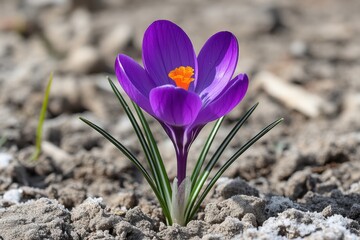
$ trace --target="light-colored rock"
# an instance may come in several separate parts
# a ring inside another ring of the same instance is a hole
[[[71,217],[72,222],[75,227],[79,228],[78,232],[81,238],[85,238],[92,232],[99,230],[105,231],[117,224],[123,219],[120,216],[109,214],[107,212],[101,198],[88,198],[81,204],[77,206],[72,210]]]
[[[246,214],[245,214],[243,218],[242,217],[241,221],[244,225],[244,228],[255,227],[259,226],[258,225],[256,221],[256,216],[252,213],[248,213]]]
[[[131,40],[132,36],[132,29],[129,25],[123,24],[122,25],[118,25],[114,27],[111,31],[107,32],[102,39],[101,39],[99,48],[102,55],[106,61],[108,65],[112,67],[114,63],[115,57],[116,57],[118,53],[122,52],[127,45]]]
[[[298,111],[308,117],[317,117],[324,113],[329,113],[334,111],[335,107],[329,103],[319,96],[312,93],[300,87],[286,82],[281,79],[273,74],[269,72],[262,72],[254,77],[254,81],[262,87],[268,94],[276,99],[291,109]]]
[[[128,222],[124,221],[120,221],[115,227],[115,231],[118,236],[120,236],[120,239],[144,239],[144,235],[140,229],[132,225]]]
[[[261,223],[265,220],[264,209],[265,205],[265,201],[259,198],[250,196],[242,195],[236,195],[224,201],[217,203],[210,203],[206,206],[205,211],[205,221],[211,223],[220,223],[224,221],[228,215],[229,216],[240,219],[244,217],[245,214],[249,213],[253,213],[256,217],[257,222]]]
[[[344,125],[351,126],[352,129],[355,129],[360,126],[359,116],[360,108],[360,93],[358,92],[347,92],[344,97],[345,97],[344,101],[343,102],[343,110],[340,116],[339,122],[340,121],[344,123]]]
[[[325,207],[321,213],[324,217],[329,217],[333,215],[334,213],[333,207],[331,205],[327,205],[329,206]]]
[[[44,34],[46,38],[49,42],[51,46],[57,53],[62,54],[70,52],[68,51],[73,51],[80,47],[84,46],[89,44],[93,38],[92,18],[90,13],[84,9],[80,8],[76,10],[69,16],[65,14],[61,15],[47,16],[46,20],[48,21],[43,25],[44,30]]]
[[[10,206],[10,207],[0,211],[0,221],[1,237],[5,239],[46,239],[50,236],[56,239],[62,239],[66,240],[71,239],[79,239],[76,234],[72,235],[71,232],[72,230],[69,211],[66,209],[55,200],[45,199],[47,198],[42,198],[35,201],[29,201],[23,204],[18,204]]]
[[[23,191],[20,189],[11,189],[7,191],[6,191],[3,196],[3,200],[14,203],[19,203],[22,197]]]
[[[223,236],[228,238],[241,233],[243,229],[243,225],[241,221],[237,218],[231,217],[226,217],[226,218],[221,224],[215,225],[213,227],[213,231],[219,233],[223,234]]]
[[[308,50],[308,48],[305,42],[298,40],[293,42],[290,45],[290,49],[289,49],[291,54],[296,57],[301,57],[305,55]]]
[[[97,51],[94,47],[88,46],[84,46],[77,48],[70,52],[69,56],[65,59],[62,66],[62,70],[79,74],[94,72],[98,66],[100,62],[100,56],[98,50]]]
[[[124,192],[120,192],[114,197],[110,200],[112,204],[116,206],[120,206],[125,209],[129,209],[134,207],[138,204],[138,200],[133,192],[129,191],[122,191]]]
[[[58,162],[63,161],[69,160],[71,157],[67,152],[48,141],[43,141],[42,144],[42,151],[53,158]]]
[[[346,192],[349,194],[353,193],[358,194],[360,194],[360,181],[358,182],[354,182],[356,183],[351,184],[350,189]]]
[[[126,212],[125,219],[133,225],[142,230],[143,233],[149,234],[153,231],[154,225],[154,223],[152,219],[143,213],[139,207],[136,207]]]
[[[11,155],[7,153],[0,152],[0,169],[3,169],[7,167],[10,163],[13,158],[12,155]]]

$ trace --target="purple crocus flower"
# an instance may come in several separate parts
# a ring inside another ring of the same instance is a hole
[[[129,97],[140,107],[159,121],[174,144],[177,157],[177,177],[179,186],[186,177],[186,164],[190,146],[204,125],[229,113],[245,96],[248,86],[248,78],[246,74],[240,74],[232,78],[238,61],[239,49],[236,37],[231,32],[219,32],[209,38],[201,50],[197,57],[190,39],[180,27],[168,20],[158,20],[151,24],[144,33],[142,58],[144,67],[135,62],[132,58],[122,54],[118,55],[115,62],[115,69],[116,75],[122,87]]]

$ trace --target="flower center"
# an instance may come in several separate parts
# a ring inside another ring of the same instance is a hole
[[[181,66],[169,72],[168,76],[175,82],[176,86],[182,88],[186,90],[188,90],[189,86],[192,81],[194,81],[194,78],[190,78],[194,75],[194,70],[192,67],[188,66],[184,67],[185,66]]]

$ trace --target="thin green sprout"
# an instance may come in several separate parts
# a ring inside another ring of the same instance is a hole
[[[2,136],[0,139],[0,149],[7,141],[7,140],[6,136]]]
[[[42,144],[42,140],[43,126],[46,116],[47,109],[49,98],[51,87],[53,79],[53,73],[50,73],[50,75],[46,88],[44,96],[41,110],[38,122],[36,134],[36,146],[35,151],[32,156],[31,159],[33,161],[37,161],[41,153]]]

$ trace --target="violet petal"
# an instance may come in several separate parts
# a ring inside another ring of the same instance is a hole
[[[153,111],[158,120],[164,122],[169,125],[174,126],[183,126],[191,124],[197,116],[201,108],[202,104],[201,100],[198,95],[192,92],[170,85],[165,85],[151,90],[150,95],[150,103]]]
[[[174,82],[168,76],[169,72],[181,66],[189,66],[194,69],[195,79],[197,75],[197,61],[193,46],[189,38],[181,28],[172,22],[165,20],[158,20],[151,24],[147,29],[144,35],[143,44],[143,54],[142,56],[145,69],[147,70],[149,74],[158,86],[169,84],[174,85]]]
[[[209,38],[201,50],[198,57],[198,66],[199,70],[198,77],[195,84],[195,92],[197,92],[203,100],[203,102],[211,101],[213,99],[221,92],[231,79],[237,64],[239,52],[238,43],[236,38],[231,32],[219,32]]]
[[[131,100],[133,101],[147,112],[152,115],[153,115],[152,109],[149,102],[149,93],[151,89],[155,86],[153,82],[144,69],[132,59],[125,55],[118,55],[115,61],[115,72],[119,82],[122,87]]]
[[[246,74],[240,74],[230,81],[224,89],[218,96],[218,97],[211,102],[202,109],[194,123],[194,126],[200,125],[217,119],[227,114],[242,100],[246,93],[248,86],[249,81]]]

